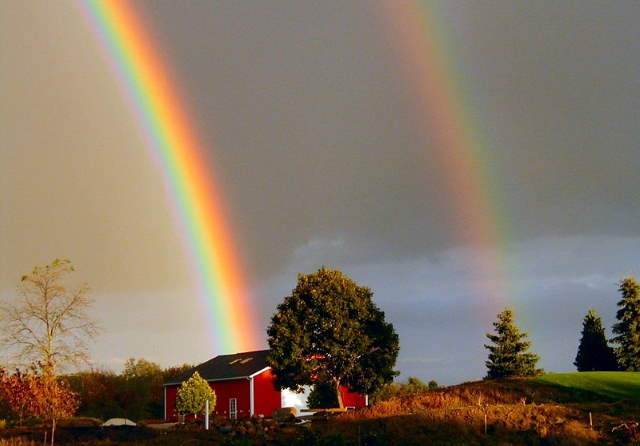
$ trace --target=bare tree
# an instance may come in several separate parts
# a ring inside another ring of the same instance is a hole
[[[2,315],[2,328],[5,333],[5,342],[17,364],[25,364],[37,361],[51,368],[50,373],[55,375],[56,367],[79,363],[87,360],[87,342],[98,334],[98,328],[86,312],[93,302],[88,296],[89,288],[86,284],[78,286],[67,285],[65,279],[75,270],[70,261],[65,259],[56,259],[45,267],[36,266],[31,273],[23,276],[18,291],[18,299],[1,307]]]

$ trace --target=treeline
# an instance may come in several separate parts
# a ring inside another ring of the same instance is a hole
[[[164,402],[163,383],[180,375],[194,366],[187,364],[162,369],[158,364],[142,359],[127,359],[122,373],[118,374],[111,371],[97,370],[86,371],[62,376],[61,379],[67,381],[72,390],[77,394],[79,401],[77,415],[105,419],[117,417],[129,418],[133,420],[156,419],[164,419]]]
[[[617,370],[630,371],[640,371],[640,286],[634,277],[626,277],[619,282],[618,290],[622,297],[617,304],[619,308],[616,314],[617,322],[612,326],[612,331],[615,336],[608,340],[600,317],[595,310],[590,309],[584,319],[581,339],[579,344],[578,351],[574,364],[579,371],[613,371]]]

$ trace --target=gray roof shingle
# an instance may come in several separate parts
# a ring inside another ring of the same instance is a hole
[[[208,381],[226,380],[236,378],[246,378],[259,371],[269,367],[266,360],[269,350],[260,350],[258,351],[246,352],[228,355],[220,355],[200,364],[184,373],[176,378],[169,379],[164,385],[178,384],[186,380],[192,376],[196,370],[201,376],[201,377]]]

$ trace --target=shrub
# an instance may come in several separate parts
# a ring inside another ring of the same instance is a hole
[[[93,427],[100,426],[103,422],[103,420],[97,418],[87,417],[72,417],[68,418],[62,419],[57,422],[59,427],[71,428],[76,427]]]

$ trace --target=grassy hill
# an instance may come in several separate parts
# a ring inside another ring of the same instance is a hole
[[[592,397],[596,396],[608,401],[625,400],[640,400],[640,372],[579,372],[574,373],[549,373],[532,380],[532,384],[536,385],[556,387],[564,389],[574,394],[576,402],[583,402],[587,399],[599,399]]]
[[[603,443],[632,444],[640,440],[640,432],[637,427],[613,429],[629,421],[640,421],[640,373],[621,372],[550,373],[541,377],[475,381],[428,392],[381,401],[372,407],[344,414],[337,419],[343,423],[332,423],[327,430],[353,436],[355,432],[372,432],[384,441],[379,444],[476,444],[480,445],[504,442],[510,444],[586,445]],[[590,414],[593,420],[593,427],[589,426]]]

